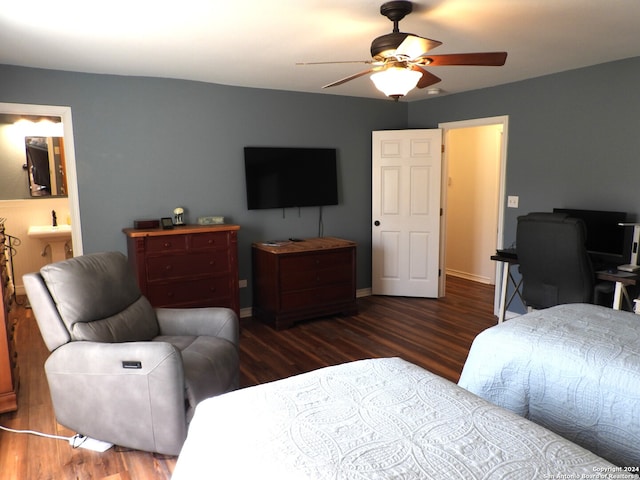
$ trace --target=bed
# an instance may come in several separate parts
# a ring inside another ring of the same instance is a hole
[[[211,478],[232,479],[420,479],[531,479],[554,478],[560,473],[582,478],[598,472],[612,472],[615,467],[587,450],[514,413],[494,405],[448,381],[398,357],[363,360],[325,368],[270,383],[247,388],[205,400],[198,405],[172,478],[178,480]]]
[[[552,430],[620,466],[640,466],[640,316],[593,305],[569,304],[533,312],[488,329],[476,336],[458,384],[470,391]]]

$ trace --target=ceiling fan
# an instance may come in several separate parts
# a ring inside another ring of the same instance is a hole
[[[361,63],[372,64],[371,68],[354,74],[324,86],[326,88],[337,86],[371,73],[371,78],[378,89],[396,101],[415,87],[424,88],[438,83],[442,80],[422,67],[430,67],[459,65],[468,66],[503,66],[507,56],[507,52],[489,52],[434,55],[427,53],[442,44],[442,42],[399,31],[399,21],[412,12],[413,6],[411,1],[400,0],[386,2],[380,6],[380,13],[394,23],[392,33],[375,38],[371,44],[372,60],[353,62],[313,62],[297,63],[301,65],[347,63]]]

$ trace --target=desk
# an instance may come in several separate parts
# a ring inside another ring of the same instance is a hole
[[[599,271],[596,274],[597,279],[615,282],[614,298],[612,308],[620,311],[622,303],[622,298],[624,297],[632,308],[633,306],[625,287],[636,285],[638,278],[638,274],[620,271],[615,272]]]
[[[500,262],[502,270],[501,295],[498,319],[498,323],[502,323],[504,321],[506,310],[517,294],[524,305],[524,303],[520,290],[522,283],[522,278],[516,281],[511,272],[511,267],[519,264],[517,257],[496,254],[491,256],[491,260]],[[507,300],[507,292],[508,284],[512,284],[515,288]]]

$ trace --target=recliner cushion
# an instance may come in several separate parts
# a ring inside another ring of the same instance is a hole
[[[41,269],[41,274],[55,302],[61,317],[73,340],[109,342],[121,342],[150,340],[160,332],[153,308],[141,293],[125,256],[119,252],[104,253],[85,255],[47,265]]]
[[[231,342],[220,337],[204,336],[158,336],[152,340],[169,343],[176,347],[181,353],[182,357],[186,391],[185,394],[189,404],[186,413],[189,422],[198,403],[205,399],[238,388],[238,354],[236,346]]]

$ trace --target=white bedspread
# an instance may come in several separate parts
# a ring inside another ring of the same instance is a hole
[[[498,405],[503,406],[570,439],[621,466],[640,466],[640,316],[593,305],[572,304],[559,306],[530,313],[484,331],[474,341],[460,379],[459,385]]]
[[[584,449],[517,415],[483,400],[452,383],[400,358],[365,360],[326,368],[271,383],[248,388],[205,400],[198,406],[173,476],[173,480],[214,479],[436,479],[528,479],[560,478],[558,474],[576,474],[575,478],[599,478],[583,476],[612,471],[612,465]]]

